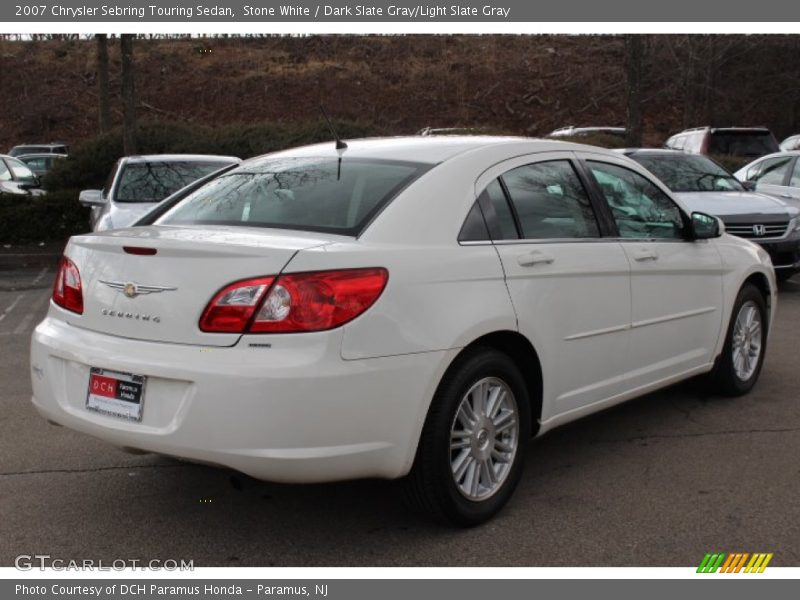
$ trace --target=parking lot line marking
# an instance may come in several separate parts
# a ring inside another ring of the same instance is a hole
[[[32,285],[35,285],[39,283],[48,271],[48,267],[44,267],[41,271],[32,282]]]
[[[50,294],[42,294],[40,298],[30,305],[29,311],[13,332],[15,334],[21,334],[25,332],[32,322],[37,316],[42,305],[50,300]]]
[[[2,322],[6,317],[21,300],[25,294],[20,294],[0,315],[0,322]]]

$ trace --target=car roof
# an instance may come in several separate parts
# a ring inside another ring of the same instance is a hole
[[[183,162],[187,161],[198,162],[242,162],[238,157],[218,155],[192,154],[152,154],[150,155],[135,155],[123,157],[123,160],[128,163],[166,162]]]
[[[584,145],[547,139],[506,136],[431,135],[425,136],[390,137],[346,140],[347,148],[338,152],[333,141],[272,153],[244,161],[244,166],[254,165],[263,160],[286,157],[329,157],[368,158],[432,164],[437,164],[471,151],[517,145],[524,143],[530,146],[529,152],[533,152],[583,149],[596,152],[604,149]]]
[[[27,158],[40,158],[38,157],[47,158],[65,158],[69,155],[61,153],[28,153],[14,157],[19,160]]]
[[[636,155],[648,155],[655,156],[659,155],[672,156],[679,156],[696,157],[700,155],[687,153],[681,150],[662,148],[622,148],[612,150],[615,152],[621,153],[627,156],[632,157]]]
[[[751,164],[755,162],[770,158],[780,157],[784,156],[789,157],[796,156],[800,156],[800,149],[798,150],[793,150],[776,152],[772,153],[762,156],[756,158],[748,164]]]

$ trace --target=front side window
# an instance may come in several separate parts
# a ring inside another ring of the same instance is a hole
[[[427,164],[385,160],[310,157],[306,158],[272,158],[242,166],[218,177],[189,194],[155,223],[160,224],[211,224],[321,231],[346,235],[358,235],[374,216],[406,186],[432,167]]]
[[[12,179],[11,174],[9,170],[6,166],[4,161],[0,158],[0,181],[9,181]]]
[[[792,175],[789,183],[790,187],[796,187],[800,188],[800,161],[796,161],[794,166]]]
[[[768,159],[763,161],[759,172],[755,177],[755,181],[761,184],[778,185],[783,185],[784,180],[792,159],[792,157],[779,157],[781,158]]]
[[[683,218],[680,210],[668,196],[653,183],[641,175],[629,169],[612,164],[589,161],[588,165],[610,208],[618,229],[620,237],[642,239],[683,239]]]
[[[222,162],[215,162],[166,161],[158,162],[127,163],[122,171],[117,187],[114,200],[118,202],[144,203],[159,202],[171,194],[196,180],[222,168],[230,163]]]
[[[586,192],[570,162],[565,160],[557,160],[526,165],[508,171],[501,178],[507,189],[522,231],[522,237],[528,239],[551,239],[599,237],[600,233],[595,215]]]

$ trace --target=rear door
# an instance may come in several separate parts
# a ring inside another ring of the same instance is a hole
[[[708,240],[688,241],[686,233],[688,218],[666,192],[630,164],[614,158],[586,153],[586,168],[609,206],[618,238],[630,264],[631,274],[632,314],[626,388],[633,390],[700,367],[713,361],[722,319],[722,261],[716,246]]]
[[[604,225],[599,219],[576,166],[574,153],[558,152],[524,156],[502,163],[485,172],[478,181],[476,191],[480,196],[506,276],[507,285],[517,316],[519,329],[537,349],[545,374],[543,420],[613,396],[622,390],[628,351],[628,328],[631,313],[628,263],[619,241],[602,238]]]

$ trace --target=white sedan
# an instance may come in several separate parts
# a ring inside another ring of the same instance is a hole
[[[616,153],[563,142],[508,138],[435,136],[354,141],[344,148],[326,143],[252,159],[152,213],[150,225],[73,237],[64,252],[48,315],[33,333],[31,360],[34,405],[46,419],[120,446],[230,467],[258,478],[283,482],[316,482],[370,477],[403,478],[412,504],[454,524],[471,525],[487,520],[508,501],[522,473],[525,442],[555,427],[689,377],[706,374],[718,393],[736,395],[749,392],[759,376],[777,297],[770,257],[756,244],[726,234],[720,220],[701,213],[688,214],[666,188],[633,161]]]

